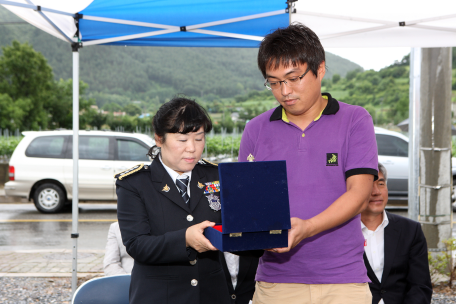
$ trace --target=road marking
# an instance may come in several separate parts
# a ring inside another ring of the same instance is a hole
[[[0,223],[11,222],[72,222],[72,219],[0,219]],[[118,220],[116,219],[79,219],[78,222],[115,222]]]

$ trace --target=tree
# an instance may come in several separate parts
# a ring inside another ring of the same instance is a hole
[[[30,99],[25,99],[21,98],[14,101],[9,95],[5,94],[0,94],[0,129],[4,129],[15,130],[16,128],[20,129],[24,129],[23,123],[25,120],[27,112],[31,109],[32,103]]]
[[[72,109],[73,101],[73,88],[72,79],[65,80],[61,80],[57,82],[53,82],[52,90],[46,104],[46,110],[50,117],[50,123],[48,127],[51,129],[60,128],[72,129],[73,113]],[[80,127],[81,129],[85,128],[87,124],[92,125],[93,114],[89,114],[90,105],[94,104],[94,100],[85,98],[84,96],[87,89],[88,85],[81,80],[79,83],[79,111],[83,113],[80,117]]]
[[[53,77],[52,70],[44,56],[34,50],[28,43],[22,44],[17,41],[13,41],[12,45],[7,47],[3,47],[3,56],[0,57],[0,93],[7,94],[11,99],[11,104],[14,104],[13,109],[20,104],[25,107],[22,107],[23,115],[16,111],[16,115],[26,118],[21,121],[21,128],[28,129],[37,129],[40,127],[47,128],[48,116],[46,112],[47,100],[49,99],[53,86]]]
[[[139,115],[142,113],[142,109],[136,105],[134,104],[127,104],[123,109],[123,111],[127,113],[127,114],[132,116]]]
[[[332,81],[335,85],[341,78],[342,77],[338,74],[334,74],[332,78]]]
[[[112,102],[108,103],[107,103],[103,106],[103,110],[110,112],[117,112],[122,110],[122,107],[116,103]]]

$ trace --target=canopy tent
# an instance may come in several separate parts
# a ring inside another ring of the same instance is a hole
[[[73,44],[74,79],[78,79],[78,47],[100,44],[151,46],[246,47],[256,47],[263,36],[271,30],[288,25],[287,5],[284,0],[211,0],[177,1],[75,0],[68,1],[48,0],[0,0],[3,5],[25,20],[39,28],[57,37]],[[299,1],[289,0],[293,6],[291,17],[291,22],[300,22],[312,28],[319,36],[324,47],[385,47],[390,46],[425,47],[444,47],[456,45],[456,8],[453,4],[454,0],[435,0],[431,2],[423,0],[411,0],[371,2],[356,0]],[[74,142],[73,146],[74,166],[74,177],[76,196],[73,208],[73,231],[77,235],[77,202],[78,116],[78,81],[73,81],[73,114]],[[417,96],[417,90],[411,81],[411,100]],[[73,261],[73,276],[76,270],[76,257]],[[411,125],[416,128],[417,120],[412,119]],[[75,244],[73,252],[78,249]]]
[[[335,47],[340,48],[345,47],[352,48],[357,47],[361,48],[366,47],[451,47],[456,45],[456,6],[453,0],[437,0],[433,1],[423,0],[395,0],[373,1],[351,0],[340,1],[330,0],[322,2],[316,1],[305,1],[301,0],[295,3],[296,11],[291,17],[291,22],[300,22],[313,29],[320,38],[324,48]]]
[[[92,45],[105,44],[139,46],[198,47],[257,47],[264,36],[272,30],[289,25],[288,5],[282,0],[203,0],[191,1],[179,0],[171,1],[109,0],[73,0],[69,1],[47,0],[0,0],[1,4],[24,20],[58,38],[71,43],[73,52],[73,185],[72,189],[73,203],[73,212],[72,229],[73,247],[72,288],[74,293],[77,283],[78,200],[79,118],[79,48]]]
[[[30,0],[17,0],[13,1],[3,0],[0,3],[17,15],[33,25],[65,41],[73,42],[73,37],[77,31],[81,46],[104,44],[139,46],[200,47],[257,47],[265,34],[278,27],[287,26],[289,21],[286,2],[274,0],[262,1],[257,0],[251,1],[236,0],[232,1],[216,1],[210,0],[188,1],[183,0],[171,1],[140,1],[106,0],[63,1],[45,0],[37,0],[32,3]]]

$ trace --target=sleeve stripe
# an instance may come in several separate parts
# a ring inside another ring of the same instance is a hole
[[[355,168],[357,169],[352,169],[345,172],[345,179],[348,179],[350,176],[364,174],[369,174],[374,175],[374,180],[375,182],[378,178],[378,170],[373,169],[369,168]]]

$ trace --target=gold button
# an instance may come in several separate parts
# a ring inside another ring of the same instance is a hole
[[[197,259],[193,260],[188,262],[192,265],[195,265],[197,263]]]
[[[303,132],[302,137],[305,137],[305,134]]]
[[[196,279],[192,279],[191,281],[191,285],[193,286],[197,286],[198,285],[198,281]]]
[[[187,217],[187,221],[189,221],[190,222],[194,220],[192,219],[194,219],[192,215],[188,215]]]

